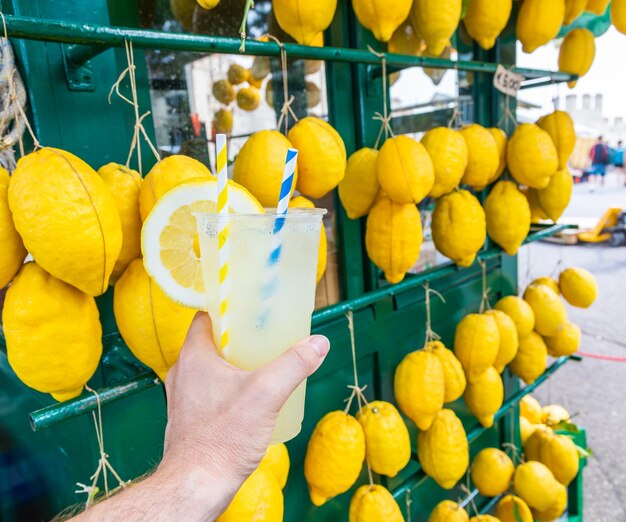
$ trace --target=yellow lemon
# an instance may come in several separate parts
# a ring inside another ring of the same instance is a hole
[[[445,393],[445,377],[441,363],[438,357],[428,348],[407,354],[395,370],[394,385],[394,394],[399,407],[405,415],[409,417],[422,430],[429,429],[443,406]]]
[[[190,157],[182,155],[172,155],[158,162],[150,171],[144,179],[140,190],[139,199],[141,217],[144,222],[158,199],[175,186],[185,181],[196,178],[212,178],[211,173],[207,167],[200,162]]]
[[[547,286],[551,289],[558,295],[560,295],[560,289],[557,281],[553,277],[547,276],[542,276],[533,280],[530,284],[533,285],[537,285],[542,284]]]
[[[231,134],[233,127],[233,114],[231,110],[225,109],[219,109],[215,114],[213,120],[213,126],[216,133]]]
[[[379,41],[386,42],[390,40],[394,31],[408,18],[412,4],[412,0],[398,0],[390,3],[385,0],[353,0],[352,4],[355,14],[361,25],[370,30]]]
[[[555,501],[558,493],[559,485],[552,473],[544,464],[534,461],[530,461],[519,465],[516,469],[514,476],[514,486],[516,494],[530,507],[540,510],[545,510]]]
[[[483,49],[488,50],[494,47],[497,38],[506,26],[510,17],[512,8],[512,0],[470,0],[467,4],[467,10],[463,21],[468,33]]]
[[[333,411],[325,415],[317,424],[309,441],[304,462],[304,472],[309,488],[310,497],[314,505],[320,506],[330,499],[350,489],[356,481],[360,473],[365,457],[365,437],[360,423],[353,417],[341,411]]]
[[[193,309],[182,306],[169,299],[148,275],[144,268],[141,258],[132,261],[114,288],[114,313],[120,334],[135,356],[154,371],[163,382],[168,370],[174,365],[195,313]]]
[[[549,219],[547,215],[543,210],[539,204],[537,194],[538,190],[531,188],[526,188],[523,192],[527,198],[531,211],[531,217],[532,223],[538,223],[542,220],[546,220]]]
[[[531,211],[526,197],[520,192],[515,183],[508,181],[499,181],[493,188],[485,201],[484,207],[488,234],[492,240],[502,247],[505,252],[510,255],[515,255],[527,236],[531,226]]]
[[[3,251],[0,257],[0,289],[3,288],[11,281],[22,265],[27,253],[22,240],[15,228],[8,202],[8,190],[10,179],[8,172],[4,169],[0,167],[0,241]]]
[[[422,40],[413,27],[410,18],[409,18],[396,29],[388,43],[388,52],[393,53],[419,56],[422,52],[424,45]]]
[[[384,272],[386,280],[395,285],[403,280],[407,271],[414,266],[419,257],[422,241],[422,227],[419,212],[414,204],[408,204],[404,205],[395,203],[386,197],[381,197],[375,204],[368,216],[366,224],[365,245],[369,259]]]
[[[515,471],[515,467],[509,456],[504,452],[497,448],[484,448],[477,454],[472,463],[471,468],[471,477],[472,481],[482,496],[493,497],[504,493],[509,488]]]
[[[504,370],[505,366],[511,362],[517,353],[519,342],[518,333],[513,319],[505,313],[499,310],[490,310],[484,313],[494,318],[498,327],[500,340],[498,352],[493,365],[500,375]]]
[[[542,422],[547,425],[551,427],[558,425],[561,422],[570,420],[570,415],[568,411],[561,406],[556,404],[546,406],[542,408]]]
[[[240,109],[247,111],[252,111],[259,107],[260,101],[260,91],[256,88],[251,86],[241,88],[237,93],[236,97],[237,105]]]
[[[507,161],[509,170],[517,182],[532,188],[541,189],[547,186],[552,176],[556,173],[558,166],[558,158],[557,151],[549,134],[536,125],[527,123],[518,126],[509,140],[507,148]]]
[[[16,229],[22,238],[26,248],[33,256],[39,266],[55,277],[78,288],[89,295],[96,296],[105,292],[122,246],[122,230],[120,216],[113,196],[100,176],[82,160],[66,151],[50,148],[43,148],[21,158],[12,176],[8,191],[8,201]]]
[[[524,451],[526,459],[540,462],[547,466],[553,474],[557,481],[567,487],[579,472],[579,455],[574,443],[568,436],[555,434],[552,430],[536,430],[528,439],[524,447]]]
[[[569,356],[577,352],[581,339],[581,329],[576,325],[568,321],[565,324],[562,330],[555,336],[548,336],[544,338],[549,354],[553,357]]]
[[[281,489],[284,489],[288,478],[290,466],[290,458],[287,448],[284,443],[269,445],[259,466],[264,467],[273,474],[277,482]]]
[[[535,329],[541,336],[553,336],[559,333],[564,326],[567,320],[565,306],[557,294],[546,285],[534,285],[530,284],[527,288],[524,294],[524,299],[530,306],[533,310],[535,317]]]
[[[199,5],[203,8],[209,10],[215,8],[220,2],[220,0],[196,0]]]
[[[598,285],[593,275],[588,271],[582,268],[568,268],[560,273],[559,278],[559,287],[563,296],[568,303],[573,306],[583,308],[587,308],[592,305],[596,298],[598,293]]]
[[[341,137],[333,127],[322,119],[313,117],[306,117],[298,122],[288,133],[288,139],[299,152],[298,159],[299,176],[296,187],[299,192],[314,199],[320,198],[335,188],[344,177],[347,163],[345,146]]]
[[[139,211],[139,193],[143,179],[138,172],[123,165],[110,163],[98,169],[98,173],[112,194],[120,216],[123,236],[122,247],[110,278],[110,284],[115,284],[130,262],[141,255],[141,244],[140,240],[142,223]]]
[[[433,187],[435,176],[432,161],[426,149],[422,144],[407,136],[403,135],[387,139],[379,151],[376,163],[377,176],[381,187],[390,199],[397,203],[404,204],[416,204],[426,197]]]
[[[538,424],[542,422],[543,411],[541,405],[535,398],[530,395],[525,395],[520,402],[520,415],[527,419],[530,422],[534,424]]]
[[[284,501],[281,489],[271,472],[263,467],[258,467],[246,480],[236,494],[228,508],[217,518],[215,522],[241,522],[245,520],[253,520],[257,522],[282,522],[284,510]]]
[[[551,522],[558,519],[564,512],[567,507],[567,502],[568,496],[566,487],[560,484],[558,488],[557,496],[553,503],[546,510],[540,511],[532,508],[532,512],[534,519],[540,522]]]
[[[466,142],[468,150],[468,164],[465,172],[462,178],[462,183],[479,190],[483,189],[496,175],[500,164],[500,156],[497,143],[490,131],[483,127],[477,124],[472,124],[462,128],[460,132],[463,136]]]
[[[536,191],[537,200],[541,208],[550,219],[555,222],[559,219],[567,207],[570,201],[573,189],[573,180],[572,176],[567,168],[558,171],[552,176],[548,185],[543,189]]]
[[[444,403],[450,403],[460,398],[465,390],[466,386],[466,378],[461,364],[452,351],[445,347],[445,345],[439,341],[432,341],[426,345],[440,360],[444,374],[445,393],[444,394]]]
[[[253,61],[252,66],[250,70],[250,74],[251,78],[257,81],[261,81],[267,77],[271,72],[271,62],[269,57],[265,56],[256,56]]]
[[[495,128],[489,128],[488,130],[494,139],[496,143],[498,150],[500,159],[498,168],[496,172],[493,177],[489,180],[489,184],[494,182],[501,176],[503,172],[506,167],[507,161],[507,145],[508,141],[507,137],[505,133],[502,129],[493,127]]]
[[[249,80],[249,72],[246,68],[238,64],[232,63],[229,68],[227,74],[228,81],[233,85],[238,85],[245,82]]]
[[[520,6],[517,19],[516,34],[523,46],[523,51],[527,53],[531,53],[537,48],[546,44],[557,36],[565,15],[565,0],[525,0]]]
[[[608,7],[610,0],[587,0],[587,2],[585,10],[593,13],[597,15],[603,15]]]
[[[390,522],[403,522],[404,519],[397,503],[389,491],[381,485],[364,485],[357,489],[351,500],[349,510],[349,522],[377,522],[381,521]]]
[[[617,30],[622,34],[626,34],[626,0],[613,0],[611,3],[611,21]]]
[[[563,22],[563,25],[569,25],[576,19],[585,11],[587,0],[565,0],[565,14]]]
[[[450,193],[438,199],[432,217],[432,237],[437,250],[454,261],[458,266],[465,267],[472,265],[478,252],[485,242],[486,236],[486,220],[484,211],[477,198],[468,191],[464,190],[458,190]]]
[[[577,28],[572,30],[567,34],[562,43],[560,48],[558,61],[559,71],[577,75],[580,78],[587,74],[592,65],[595,58],[596,49],[595,42],[595,37],[593,33],[587,29],[583,28]],[[572,88],[577,84],[577,80],[568,82],[568,86]]]
[[[521,339],[519,344],[518,353],[509,366],[512,372],[523,380],[526,384],[530,384],[536,380],[545,370],[547,366],[547,348],[541,336],[535,332],[531,332],[528,336]]]
[[[427,46],[427,51],[430,56],[440,56],[456,30],[460,21],[462,10],[462,0],[414,0],[411,12],[411,17],[413,25],[417,32],[425,42]]]
[[[233,180],[243,186],[265,207],[273,208],[277,206],[280,194],[280,190],[287,152],[291,145],[288,139],[278,131],[263,130],[255,133],[248,139],[240,151],[235,160],[233,172]],[[298,171],[297,167],[294,175],[297,183]],[[291,191],[295,190],[295,182]]]
[[[469,522],[469,516],[466,511],[455,502],[448,500],[444,500],[437,504],[431,512],[427,522]]]
[[[502,522],[533,522],[533,517],[530,509],[526,503],[520,498],[513,495],[505,495],[498,503],[496,507],[495,514],[496,518]]]
[[[215,213],[217,209],[217,181],[215,177],[210,177],[187,181],[175,187],[157,201],[156,205],[144,223],[142,230],[142,251],[144,258],[144,265],[149,275],[168,297],[176,302],[195,309],[205,309],[207,305],[198,245],[197,225],[194,212]],[[263,209],[251,194],[235,182],[229,181],[228,187],[229,199],[229,213],[238,214],[256,214],[263,213]],[[146,180],[141,188],[146,187]]]
[[[319,282],[322,278],[325,272],[327,263],[327,236],[325,227],[322,225],[320,232],[320,240],[318,250],[318,258],[316,278],[316,282]],[[316,208],[313,202],[302,196],[299,196],[292,199],[289,203],[289,208]]]
[[[225,105],[231,104],[236,98],[236,92],[232,84],[227,80],[219,80],[213,84],[212,89],[212,93],[216,100]]]
[[[495,413],[499,410],[502,405],[504,396],[504,388],[502,380],[496,368],[490,367],[479,377],[473,381],[468,382],[464,395],[464,399],[468,408],[483,426],[488,428],[493,426],[494,418]]]
[[[495,305],[494,308],[503,312],[512,318],[518,333],[519,338],[521,339],[529,335],[534,330],[535,321],[534,312],[528,303],[518,296],[505,296],[498,301]]]
[[[484,515],[478,515],[471,517],[469,522],[500,522],[499,519],[491,515],[486,514]]]
[[[468,161],[468,148],[465,140],[460,132],[446,127],[437,127],[426,132],[421,140],[432,161],[434,169],[434,184],[428,195],[435,198],[445,195],[458,186],[467,167]]]
[[[443,489],[452,489],[460,479],[464,476],[469,464],[469,451],[466,433],[460,420],[451,409],[442,409],[433,422],[430,428],[418,434],[418,457],[424,472],[435,480]]]
[[[362,427],[365,438],[367,460],[372,470],[376,473],[390,477],[393,477],[409,463],[411,452],[409,432],[397,409],[390,403],[383,401],[373,401],[363,407],[356,416]]]
[[[309,2],[305,0],[273,0],[272,5],[273,11],[277,21],[281,28],[296,40],[300,45],[312,45],[320,33],[324,31],[330,24],[333,20],[337,5],[337,0],[321,0],[314,2]]]
[[[362,148],[353,153],[348,159],[344,177],[338,186],[338,195],[347,214],[350,219],[357,219],[368,214],[373,205],[380,188],[377,176],[376,167],[376,159],[379,151],[369,148]]]
[[[9,364],[18,377],[27,385],[43,393],[50,393],[57,401],[65,401],[80,395],[85,384],[95,372],[102,354],[101,327],[98,310],[94,299],[76,288],[48,274],[33,261],[24,265],[7,291],[2,314],[2,322]]]
[[[540,118],[536,124],[549,134],[557,151],[559,164],[558,169],[562,170],[567,168],[567,163],[574,149],[576,142],[576,135],[573,120],[567,112],[557,110]]]
[[[544,425],[533,424],[524,417],[520,417],[520,436],[522,444],[525,444],[529,437],[533,434],[535,430],[539,429],[539,427]]]
[[[170,8],[175,18],[179,21],[186,32],[192,32],[193,13],[197,4],[195,0],[169,0]]]
[[[468,314],[457,324],[454,341],[454,352],[464,368],[468,382],[476,381],[492,366],[498,354],[500,339],[499,329],[495,319],[491,316],[483,314]]]

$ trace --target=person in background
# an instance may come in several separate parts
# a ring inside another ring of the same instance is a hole
[[[597,178],[599,177],[599,182],[602,187],[604,184],[606,173],[606,167],[609,161],[609,150],[607,145],[603,140],[603,136],[599,136],[597,141],[591,149],[590,152],[590,156],[592,167],[591,169],[592,183],[598,184]],[[592,186],[591,191],[595,190]]]
[[[624,151],[622,139],[617,142],[617,147],[613,151],[613,164],[617,173],[621,176],[624,186],[626,186],[626,173],[624,170]]]

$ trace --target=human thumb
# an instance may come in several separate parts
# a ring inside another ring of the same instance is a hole
[[[276,359],[257,371],[256,377],[267,386],[271,387],[272,394],[281,406],[293,392],[301,382],[311,375],[320,367],[329,351],[331,342],[324,336],[314,335],[297,343]]]

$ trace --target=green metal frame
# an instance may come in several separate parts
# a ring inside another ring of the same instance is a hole
[[[95,166],[125,157],[133,124],[129,110],[119,104],[103,112],[105,93],[125,64],[120,48],[128,38],[134,44],[137,64],[142,64],[142,48],[237,54],[240,39],[136,29],[136,13],[120,0],[95,0],[89,17],[78,0],[12,0],[2,0],[9,36],[13,38],[29,93],[33,120],[41,143],[68,148]],[[302,469],[307,440],[316,422],[328,411],[341,408],[353,374],[346,311],[354,312],[360,382],[367,385],[367,397],[393,401],[393,372],[401,358],[424,342],[424,282],[444,294],[447,302],[432,303],[433,327],[450,347],[457,321],[477,309],[482,291],[482,269],[476,264],[464,270],[448,263],[408,278],[394,287],[381,282],[378,271],[368,260],[363,247],[364,220],[349,220],[336,200],[341,289],[344,301],[314,313],[312,330],[330,337],[333,347],[327,361],[309,382],[306,417],[301,435],[288,444],[292,462],[289,482],[285,491],[286,520],[345,521],[350,495],[342,495],[318,509],[310,505]],[[75,501],[73,484],[90,476],[98,456],[89,412],[98,406],[92,394],[61,404],[24,387],[10,370],[4,352],[0,352],[0,405],[19,398],[19,406],[2,423],[11,441],[33,461],[42,490],[35,502],[43,519]],[[166,410],[163,391],[154,375],[135,363],[116,330],[109,292],[98,300],[105,331],[105,354],[100,368],[90,385],[98,391],[103,410],[106,448],[124,479],[141,475],[159,461]],[[342,1],[326,37],[327,48],[313,48],[287,43],[283,45],[291,58],[326,60],[329,118],[344,138],[348,152],[373,143],[379,127],[370,116],[381,108],[385,94],[380,87],[380,59],[365,49],[368,44],[379,51],[380,45],[358,24],[347,1]],[[476,60],[458,61],[386,54],[389,71],[411,67],[450,68],[477,73],[473,91],[477,122],[495,125],[503,111],[504,97],[494,93],[490,83],[497,63],[516,63],[511,23],[498,47],[488,54],[474,48]],[[558,359],[534,384],[520,391],[518,378],[504,372],[506,400],[492,429],[479,426],[461,400],[451,405],[465,424],[472,456],[484,446],[512,442],[519,446],[517,403],[569,359]],[[404,510],[405,491],[410,491],[413,519],[424,520],[434,505],[443,498],[459,499],[466,496],[459,488],[446,493],[423,474],[416,458],[394,479],[375,478],[391,490]],[[517,261],[488,242],[478,257],[486,262],[488,283],[494,299],[517,292]],[[575,77],[557,72],[514,68],[534,85],[570,81]],[[273,43],[247,41],[247,54],[278,56],[281,48]],[[140,103],[150,105],[146,69],[138,67]],[[538,240],[562,231],[563,225],[534,229],[526,242]],[[111,143],[103,145],[96,136],[113,125],[117,128]],[[101,121],[85,123],[85,113],[68,114],[69,107],[79,107]],[[470,497],[484,511],[494,500],[480,498],[474,490]],[[0,516],[12,521],[11,507],[3,506],[0,496]],[[72,464],[62,467],[67,455],[72,455]],[[416,428],[408,422],[414,443]],[[48,102],[51,92],[56,101],[52,108]]]

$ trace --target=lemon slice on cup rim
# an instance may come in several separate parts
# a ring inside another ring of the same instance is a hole
[[[146,271],[172,300],[190,308],[205,310],[207,306],[200,257],[195,213],[217,213],[217,178],[203,178],[186,181],[172,188],[158,200],[143,224],[141,239],[141,248]],[[252,195],[242,186],[229,180],[228,185],[229,212],[235,214],[264,214],[264,209]]]

